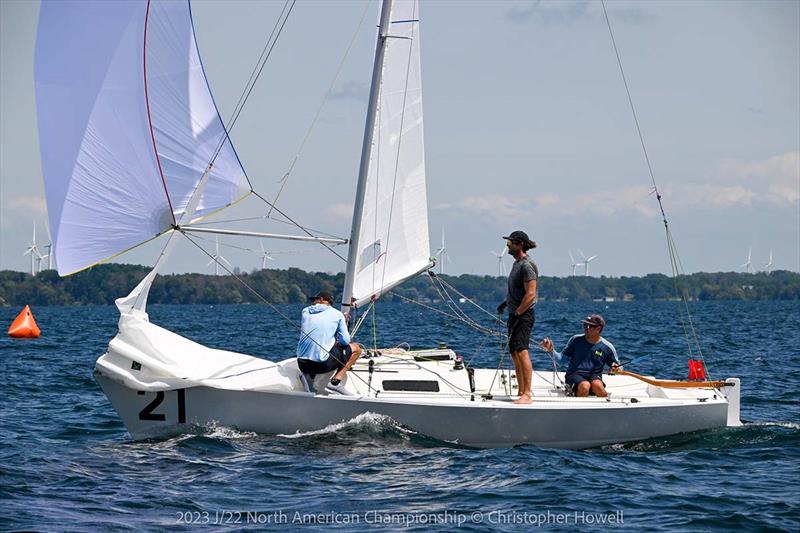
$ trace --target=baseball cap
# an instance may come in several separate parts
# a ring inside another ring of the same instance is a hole
[[[317,295],[309,297],[309,301],[313,301],[319,299],[326,301],[330,304],[333,305],[334,300],[333,297],[330,293],[325,291],[320,291]]]
[[[525,243],[528,248],[536,248],[536,243],[529,238],[527,234],[523,231],[519,230],[515,230],[507,236],[503,236],[502,238],[507,240],[518,241]]]
[[[601,315],[597,314],[592,314],[582,320],[582,323],[587,324],[592,326],[596,326],[605,327],[605,320]]]

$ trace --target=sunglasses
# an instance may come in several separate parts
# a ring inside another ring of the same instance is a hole
[[[507,245],[513,245],[511,244],[517,245],[521,244],[521,241],[516,240],[512,240],[511,239],[507,240]]]
[[[584,329],[589,329],[601,327],[598,325],[593,325],[584,323],[583,325]]]

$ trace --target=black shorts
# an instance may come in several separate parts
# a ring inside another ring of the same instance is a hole
[[[302,373],[309,374],[313,377],[319,374],[324,374],[333,371],[341,369],[346,363],[352,355],[352,349],[349,345],[345,346],[335,344],[333,348],[329,351],[330,355],[325,361],[319,362],[306,359],[298,358],[298,367]]]
[[[535,316],[534,307],[519,315],[509,315],[508,326],[509,348],[509,352],[512,353],[522,350],[528,350],[530,346],[530,337],[535,321]]]
[[[602,380],[602,373],[593,374],[587,375],[582,374],[575,372],[577,373],[567,374],[565,377],[565,381],[567,385],[571,386],[573,393],[576,393],[579,384],[585,381],[590,383],[595,380],[600,380],[605,388],[605,384]]]

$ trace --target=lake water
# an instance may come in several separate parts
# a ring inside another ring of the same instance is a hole
[[[0,519],[3,530],[83,531],[184,529],[337,530],[375,529],[421,531],[440,529],[471,531],[552,529],[743,530],[800,530],[800,333],[800,305],[796,302],[703,302],[695,304],[695,316],[710,370],[715,378],[739,376],[743,383],[742,412],[744,426],[580,451],[546,450],[527,445],[509,449],[475,450],[437,441],[395,424],[391,419],[367,415],[335,427],[293,438],[245,433],[227,427],[206,427],[165,441],[133,442],[92,376],[93,365],[115,333],[118,314],[114,307],[34,308],[43,336],[35,340],[0,339],[0,372],[3,389],[0,425]],[[541,303],[533,337],[552,336],[559,347],[580,328],[580,319],[591,312],[602,312],[609,323],[603,335],[614,343],[623,361],[636,357],[627,369],[675,378],[686,377],[686,349],[674,302],[596,303]],[[204,344],[279,360],[293,353],[297,332],[266,306],[151,306],[152,321]],[[474,331],[418,306],[386,303],[377,312],[378,340],[382,346],[407,342],[419,349],[445,341],[476,366],[496,366],[499,348]],[[0,323],[6,328],[19,310],[0,307]],[[534,368],[549,368],[545,354],[534,352]],[[288,316],[299,316],[300,305],[278,306]],[[371,344],[371,322],[361,340]]]

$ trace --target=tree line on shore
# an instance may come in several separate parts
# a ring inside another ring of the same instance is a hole
[[[674,299],[682,293],[695,300],[800,300],[800,274],[783,270],[770,273],[695,273],[674,279],[661,273],[637,277],[590,277],[580,276],[556,277],[542,276],[539,281],[539,299],[544,300],[579,301],[656,300]],[[232,276],[218,276],[194,273],[164,275],[156,278],[149,295],[148,303],[185,304],[301,303],[309,296],[324,290],[340,296],[344,280],[344,273],[330,274],[290,268],[284,270],[270,269],[237,274],[247,286]],[[0,305],[106,305],[127,294],[150,270],[147,266],[121,264],[103,264],[62,279],[52,269],[35,275],[13,271],[0,271]],[[499,303],[506,295],[506,277],[463,274],[458,276],[441,275],[441,280],[466,297],[486,303]],[[395,288],[382,298],[392,301],[412,300],[433,303],[442,297],[436,286],[427,275],[421,275]]]

